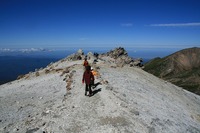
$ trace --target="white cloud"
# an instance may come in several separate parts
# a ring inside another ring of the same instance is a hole
[[[19,49],[19,51],[24,52],[34,52],[43,51],[47,51],[45,49],[41,48],[31,48],[29,49]]]
[[[149,26],[158,27],[185,27],[196,26],[200,26],[200,23],[173,23],[169,24],[152,24]]]
[[[0,52],[13,52],[13,50],[8,48],[0,48]]]
[[[0,52],[21,52],[25,53],[34,52],[44,51],[48,51],[48,50],[41,48],[34,48],[20,49],[16,49],[4,48],[0,48]]]
[[[124,23],[120,25],[123,27],[130,27],[134,25],[131,23]]]

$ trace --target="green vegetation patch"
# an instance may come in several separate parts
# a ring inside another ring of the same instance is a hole
[[[156,76],[160,77],[160,75],[163,70],[163,68],[164,70],[167,64],[167,61],[165,61],[165,58],[158,58],[160,57],[156,58],[148,63],[144,65],[146,66],[145,67],[144,70],[153,74]]]

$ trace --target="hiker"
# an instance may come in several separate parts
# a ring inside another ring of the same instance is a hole
[[[85,88],[85,96],[87,96],[87,91],[89,91],[89,96],[92,96],[93,94],[91,88],[91,81],[95,80],[94,79],[94,77],[91,71],[91,67],[90,66],[86,66],[86,69],[84,73],[83,74],[82,82],[84,85],[84,81],[86,85]]]
[[[95,77],[96,75],[97,79],[99,77],[99,73],[96,71],[91,67],[91,71],[94,77]],[[97,86],[94,84],[94,80],[92,80],[91,83],[93,89]],[[94,78],[94,79],[95,79],[96,78]]]
[[[91,71],[94,76],[98,76],[99,75],[98,72],[93,69],[93,67],[91,67]]]
[[[95,88],[94,79],[94,78],[93,78],[90,83],[91,83],[91,87],[94,88]],[[95,72],[93,68],[91,66],[91,72],[93,76],[94,77],[95,76]]]
[[[87,60],[87,59],[86,57],[83,63],[83,65],[86,69],[87,66],[89,66],[89,64]]]

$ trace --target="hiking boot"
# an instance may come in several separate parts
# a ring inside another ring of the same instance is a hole
[[[93,96],[93,93],[92,93],[88,95],[89,97]]]

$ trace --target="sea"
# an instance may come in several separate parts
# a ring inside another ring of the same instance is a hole
[[[35,71],[35,69],[45,68],[49,63],[55,62],[68,56],[78,51],[79,48],[64,48],[62,49],[52,49],[54,50],[48,49],[33,49],[19,50],[1,49],[0,52],[0,85],[14,80],[20,75]],[[147,49],[125,48],[128,53],[129,56],[133,58],[142,58],[143,60],[143,64],[147,63],[147,62],[156,57],[161,57],[161,58],[171,54],[177,50],[175,49],[167,49],[169,50],[163,49]],[[82,48],[85,54],[89,52],[93,52],[99,53],[99,54],[108,52],[114,48]]]

